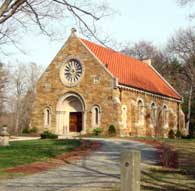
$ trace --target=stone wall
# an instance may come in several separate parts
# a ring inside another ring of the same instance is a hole
[[[106,130],[110,124],[115,124],[117,120],[113,102],[112,100],[113,88],[115,84],[115,80],[88,51],[78,38],[72,35],[65,44],[51,63],[43,74],[38,83],[36,89],[37,93],[35,101],[33,106],[33,110],[31,122],[31,127],[37,127],[41,133],[44,129],[44,121],[43,123],[44,115],[44,110],[46,106],[50,107],[52,112],[51,117],[51,126],[48,130],[55,132],[56,130],[56,106],[58,101],[62,96],[68,92],[74,92],[80,95],[83,99],[85,103],[86,123],[86,129],[88,133],[92,131],[91,124],[91,110],[94,105],[98,105],[101,109],[101,122],[100,126]],[[69,56],[78,58],[84,65],[85,70],[84,75],[82,79],[78,85],[74,87],[67,87],[62,83],[60,79],[59,72],[61,66]],[[99,77],[99,81],[94,84],[94,78]]]
[[[179,104],[176,102],[143,93],[125,89],[120,89],[115,87],[116,80],[98,60],[90,52],[73,33],[68,40],[48,67],[41,77],[36,87],[37,93],[33,108],[31,123],[31,127],[35,127],[39,129],[39,133],[45,130],[56,132],[56,107],[58,102],[66,93],[71,92],[75,93],[81,96],[85,104],[85,115],[86,133],[92,133],[92,114],[91,110],[94,105],[98,105],[100,108],[100,115],[101,119],[100,126],[104,129],[104,133],[107,133],[109,125],[113,124],[117,128],[117,133],[123,136],[133,135],[140,136],[161,136],[166,137],[170,128],[177,130],[178,124],[180,128],[184,128],[184,116]],[[69,56],[78,58],[83,63],[85,70],[84,75],[79,84],[74,87],[67,87],[60,81],[60,68]],[[157,128],[155,128],[151,118],[151,105],[153,101],[159,110],[165,105],[167,106],[169,113],[168,128],[163,128],[163,118],[162,113],[159,112]],[[51,109],[51,126],[48,128],[44,128],[44,111],[47,106]],[[138,110],[137,103],[139,99],[144,101],[144,121],[139,121]],[[98,82],[93,80],[98,79]],[[126,115],[124,115],[126,109]]]
[[[177,128],[184,129],[185,126],[184,121],[184,117],[183,113],[181,109],[181,104],[174,101],[170,99],[162,98],[154,95],[150,95],[146,93],[140,91],[135,91],[124,89],[116,89],[114,94],[121,100],[117,105],[118,111],[120,135],[122,136],[126,136],[130,135],[135,136],[154,136],[167,137],[170,129],[177,130]],[[144,117],[144,121],[139,122],[138,100],[142,100],[144,104],[144,110],[143,108]],[[124,128],[124,124],[122,121],[122,107],[127,106],[127,121],[126,128]],[[168,117],[168,121],[166,126],[164,125],[163,114],[163,110],[162,110],[165,105],[167,106]],[[155,123],[152,119],[151,105],[153,102],[156,106],[156,118]]]

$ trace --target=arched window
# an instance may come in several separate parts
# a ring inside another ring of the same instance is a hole
[[[122,108],[122,118],[123,128],[127,128],[127,109],[126,105],[123,105]]]
[[[166,128],[168,127],[168,123],[169,117],[168,108],[165,104],[163,107],[163,111],[162,115],[163,119],[163,127]]]
[[[92,123],[92,126],[93,128],[100,127],[100,107],[96,105],[94,106],[93,106],[91,111],[92,115],[91,119]]]
[[[151,119],[154,126],[156,125],[157,117],[157,108],[155,103],[153,102],[151,105]]]
[[[99,111],[97,107],[95,109],[95,124],[98,125],[99,121]]]
[[[138,104],[137,102],[138,106],[138,123],[139,123],[143,124],[144,122],[144,104],[142,100],[138,100]]]
[[[48,107],[47,106],[44,110],[44,126],[45,128],[49,128],[51,125],[51,109]]]

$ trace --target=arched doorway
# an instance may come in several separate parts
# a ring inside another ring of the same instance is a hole
[[[62,97],[59,100],[57,104],[56,113],[56,124],[57,128],[56,129],[56,133],[60,135],[77,134],[85,131],[85,106],[82,97],[77,94],[73,93],[69,93],[67,94],[66,94]]]

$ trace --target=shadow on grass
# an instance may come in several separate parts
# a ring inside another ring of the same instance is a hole
[[[166,169],[162,168],[158,167],[160,168],[152,168],[142,171],[142,190],[147,191],[194,191],[195,189],[195,181],[192,176],[190,176],[186,174],[182,171],[171,169]]]

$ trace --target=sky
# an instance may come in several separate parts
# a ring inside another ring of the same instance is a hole
[[[114,11],[115,9],[115,14],[98,21],[98,25],[105,34],[110,36],[110,38],[115,40],[120,43],[131,42],[136,42],[140,40],[144,40],[153,42],[156,46],[161,46],[166,43],[167,39],[177,30],[181,28],[192,26],[194,23],[188,17],[189,13],[192,12],[194,7],[188,7],[182,8],[177,5],[176,0],[115,0],[107,0],[107,2]],[[61,35],[61,39],[53,41],[47,37],[33,32],[33,31],[23,34],[18,46],[25,52],[25,54],[11,46],[4,49],[5,52],[9,52],[8,56],[3,55],[0,51],[0,59],[5,63],[11,64],[18,63],[25,63],[34,62],[45,67],[49,64],[63,45],[66,40],[70,34],[71,26],[70,22],[68,26],[63,26],[63,23],[60,23],[61,28],[65,32]],[[81,36],[80,33],[76,35]],[[56,25],[54,28],[58,26]]]

